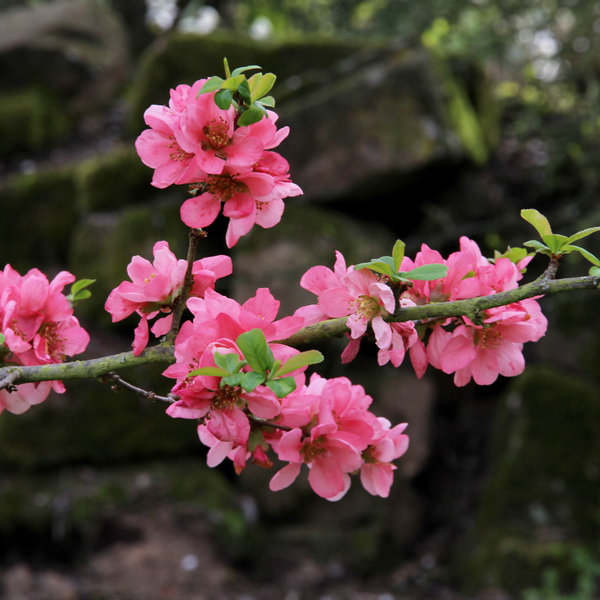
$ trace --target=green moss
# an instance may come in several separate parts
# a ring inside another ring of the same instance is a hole
[[[72,120],[63,104],[52,92],[34,87],[28,87],[0,94],[0,155],[7,156],[15,152],[35,152],[58,142],[69,134],[72,128]]]
[[[585,547],[595,551],[600,530],[600,395],[595,384],[550,368],[530,368],[515,383],[499,413],[491,449],[490,476],[482,496],[474,530],[465,543],[461,568],[467,588],[475,588],[488,585],[520,591],[526,587],[539,585],[542,571],[549,566],[570,571],[564,559],[574,547]]]
[[[66,263],[71,234],[78,218],[75,199],[76,196],[72,166],[58,169],[46,170],[31,174],[15,175],[0,187],[0,201],[2,205],[3,217],[0,221],[0,252],[4,262],[11,263],[16,269],[27,270],[34,264],[40,268],[61,266]]]
[[[84,213],[96,211],[117,210],[129,205],[148,200],[152,193],[153,189],[150,184],[152,175],[152,171],[142,163],[132,143],[127,146],[115,149],[107,154],[89,159],[78,165],[76,172],[77,200],[79,209]]]

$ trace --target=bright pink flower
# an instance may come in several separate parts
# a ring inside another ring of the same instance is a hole
[[[75,277],[66,271],[60,272],[50,283],[45,275],[36,269],[30,270],[25,276],[21,276],[8,265],[0,273],[0,323],[4,341],[2,354],[4,363],[30,366],[63,362],[66,358],[83,352],[89,343],[89,335],[80,325],[69,302],[63,292],[64,286],[74,281]],[[31,405],[41,403],[52,389],[60,393],[65,391],[62,381],[22,384],[16,392],[0,391],[0,412],[5,408],[11,412],[22,413]]]
[[[528,299],[517,303],[487,310],[483,325],[476,325],[466,319],[451,332],[439,327],[435,329],[431,335],[428,350],[431,363],[447,373],[455,373],[454,382],[456,386],[465,386],[472,378],[478,385],[488,385],[494,382],[499,375],[514,376],[523,372],[525,364],[522,352],[523,343],[531,341],[537,341],[545,334],[547,322],[536,300]]]
[[[157,320],[151,328],[152,333],[157,337],[164,335],[169,331],[172,321],[172,307],[181,293],[187,268],[187,261],[176,257],[170,250],[167,242],[159,241],[153,247],[154,260],[153,264],[140,256],[134,256],[127,269],[131,281],[124,281],[111,292],[105,304],[105,309],[111,314],[113,322],[119,321],[136,312],[142,319],[136,328],[133,346],[135,355],[139,355],[147,345],[149,340],[149,321],[162,313],[168,315]],[[213,289],[217,279],[230,274],[232,270],[231,258],[225,256],[214,256],[193,262],[193,281],[190,296],[203,296],[207,289]]]
[[[364,462],[360,470],[361,485],[371,494],[383,497],[388,497],[393,478],[393,472],[396,468],[392,461],[402,456],[408,450],[409,440],[407,435],[403,433],[407,426],[406,422],[392,428],[389,420],[379,417],[380,429],[369,446],[362,454]]]

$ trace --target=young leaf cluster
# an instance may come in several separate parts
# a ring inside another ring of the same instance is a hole
[[[285,397],[296,389],[295,379],[288,374],[310,365],[319,363],[323,360],[323,356],[320,352],[313,350],[298,353],[285,361],[275,359],[262,330],[254,329],[239,335],[235,341],[243,356],[243,359],[236,353],[214,353],[215,367],[202,367],[191,372],[190,376],[200,375],[221,377],[220,386],[240,387],[247,392],[251,392],[261,385],[265,385],[279,398]]]
[[[78,302],[87,299],[92,296],[90,290],[84,288],[88,287],[96,281],[95,279],[82,279],[77,281],[76,281],[71,285],[71,289],[69,294],[67,295],[67,299],[72,307]]]
[[[550,257],[559,257],[574,252],[578,252],[585,258],[591,262],[593,266],[590,270],[590,275],[600,275],[600,260],[593,254],[587,250],[572,243],[578,240],[588,236],[595,232],[600,231],[600,227],[593,227],[582,230],[568,237],[563,235],[553,233],[550,225],[546,217],[534,209],[523,209],[520,214],[522,218],[528,222],[536,229],[542,240],[531,240],[524,243],[524,246],[530,247],[534,249],[536,253],[544,254]]]
[[[401,282],[405,283],[414,280],[428,281],[442,278],[446,276],[447,272],[447,266],[440,264],[429,264],[414,268],[409,271],[401,271],[400,269],[404,256],[405,245],[401,240],[397,240],[392,251],[392,256],[385,256],[363,263],[355,265],[355,270],[361,270],[366,268],[385,276],[393,283]]]
[[[239,115],[238,125],[247,126],[260,121],[266,114],[266,109],[275,107],[275,101],[273,97],[266,94],[272,89],[277,77],[271,73],[256,73],[249,78],[246,77],[245,72],[250,70],[261,69],[260,65],[252,65],[236,68],[231,73],[227,59],[224,59],[225,79],[218,76],[214,76],[207,80],[200,90],[198,94],[215,92],[215,102],[220,109],[227,110],[232,104]]]

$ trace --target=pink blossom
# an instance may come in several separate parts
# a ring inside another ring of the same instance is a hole
[[[167,315],[155,321],[150,330],[157,338],[169,332],[172,321],[172,309],[183,287],[187,266],[187,260],[177,258],[170,250],[167,242],[161,241],[155,244],[153,249],[154,259],[153,263],[140,256],[134,256],[127,269],[131,281],[124,281],[111,292],[105,304],[105,309],[111,314],[113,322],[119,321],[136,312],[141,318],[135,332],[133,347],[135,355],[139,355],[147,345],[149,340],[149,321],[161,314]],[[193,263],[193,280],[190,296],[203,296],[207,289],[213,289],[217,279],[230,274],[233,270],[230,257],[220,255],[199,260]]]
[[[431,362],[447,373],[454,373],[454,383],[458,386],[465,386],[472,378],[478,385],[488,385],[494,382],[499,375],[514,376],[523,372],[525,364],[522,352],[523,344],[530,341],[537,341],[546,333],[547,321],[535,299],[528,299],[517,303],[487,310],[482,325],[476,325],[466,319],[451,332],[439,327],[432,333],[428,350]]]
[[[80,325],[69,302],[63,292],[64,286],[75,281],[75,277],[66,271],[60,272],[50,283],[46,276],[37,269],[32,269],[23,277],[8,265],[0,273],[0,316],[1,332],[4,337],[3,363],[30,366],[64,362],[66,358],[84,352],[89,342],[89,335]],[[0,412],[5,408],[11,412],[22,413],[32,405],[42,402],[52,389],[57,392],[65,392],[62,381],[21,384],[16,392],[0,391]]]

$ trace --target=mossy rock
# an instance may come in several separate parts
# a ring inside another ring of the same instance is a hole
[[[9,263],[18,270],[26,271],[33,265],[43,269],[48,267],[56,269],[63,268],[67,260],[71,233],[78,219],[78,212],[76,208],[76,195],[72,166],[13,176],[0,187],[0,197],[4,216],[0,222],[0,251],[4,262]]]
[[[596,383],[549,367],[530,367],[513,385],[499,411],[494,436],[490,448],[489,478],[483,492],[474,528],[463,544],[457,568],[465,588],[474,589],[490,586],[519,592],[528,587],[540,587],[543,570],[550,568],[558,569],[564,586],[573,585],[574,575],[572,565],[567,558],[575,548],[585,548],[593,554],[597,552],[600,533],[600,519],[598,512],[600,473],[600,393]]]
[[[180,220],[178,209],[182,200],[166,192],[165,197],[159,202],[127,207],[118,212],[105,213],[93,213],[85,217],[73,233],[73,241],[68,262],[72,270],[82,277],[95,279],[96,283],[91,287],[92,297],[78,305],[78,314],[94,319],[102,325],[109,325],[110,319],[103,307],[110,291],[120,283],[128,278],[126,269],[133,255],[140,255],[149,260],[153,260],[152,250],[156,241],[163,240],[168,241],[171,249],[179,258],[185,258],[187,251],[188,230]],[[210,246],[210,241],[205,246]]]
[[[83,214],[102,211],[119,210],[127,206],[150,201],[159,191],[151,186],[152,171],[142,163],[135,150],[133,143],[128,145],[116,148],[110,152],[85,160],[78,165],[75,173],[77,194],[77,204],[79,209]]]
[[[73,129],[73,118],[64,106],[56,94],[48,90],[33,86],[13,90],[0,94],[0,156],[10,157],[18,153],[26,153],[37,152],[57,144],[71,134]]]

